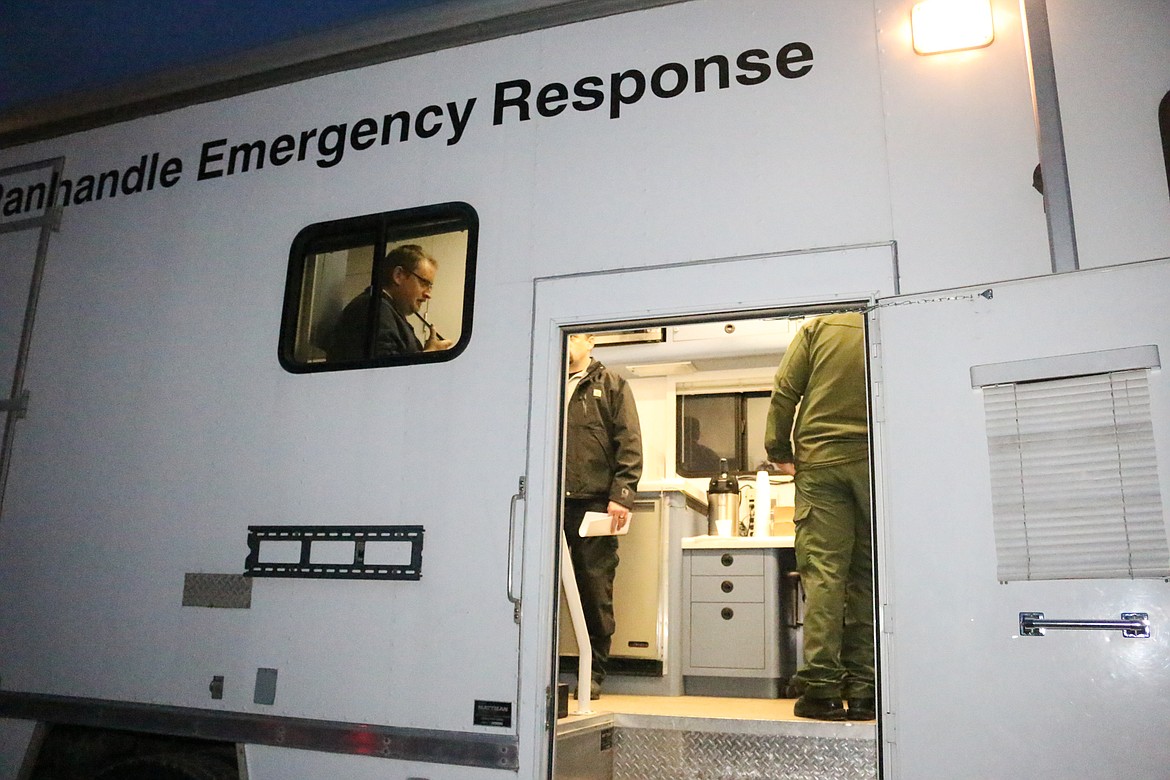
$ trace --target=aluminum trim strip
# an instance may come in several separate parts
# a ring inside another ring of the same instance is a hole
[[[336,753],[371,756],[397,760],[480,767],[518,771],[518,736],[398,727],[125,702],[5,691],[0,693],[0,716],[33,721],[115,729]]]
[[[1025,41],[1032,87],[1043,188],[1043,195],[1049,237],[1052,271],[1058,273],[1079,270],[1079,262],[1068,169],[1058,94],[1055,62],[1046,0],[1022,0],[1025,25]]]
[[[1038,358],[1001,363],[976,365],[970,368],[971,386],[976,389],[998,385],[1080,376],[1089,376],[1128,370],[1160,368],[1160,356],[1157,344]]]

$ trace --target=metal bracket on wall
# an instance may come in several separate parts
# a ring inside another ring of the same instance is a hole
[[[422,525],[406,526],[250,526],[248,538],[249,553],[245,563],[245,575],[255,577],[409,580],[420,580],[424,529]],[[320,554],[314,555],[313,544],[318,542]],[[295,546],[298,554],[287,554]],[[409,544],[409,558],[404,554]]]

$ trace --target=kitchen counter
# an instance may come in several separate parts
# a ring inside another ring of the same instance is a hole
[[[729,537],[703,535],[688,537],[681,539],[682,550],[735,549],[790,548],[794,547],[794,535],[781,536],[755,537]]]

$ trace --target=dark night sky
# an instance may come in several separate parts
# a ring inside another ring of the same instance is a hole
[[[113,86],[160,71],[185,66],[389,13],[437,4],[443,0],[151,0],[0,0],[0,111],[24,104],[88,89]]]

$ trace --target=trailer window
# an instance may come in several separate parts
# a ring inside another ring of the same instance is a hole
[[[1160,103],[1159,110],[1159,125],[1165,166],[1168,185],[1170,188],[1170,92],[1167,92]]]
[[[730,392],[686,395],[678,395],[676,401],[676,472],[683,477],[711,477],[718,473],[720,459],[726,459],[731,473],[746,473],[755,471],[767,462],[764,439],[770,393],[766,392]]]
[[[473,208],[463,203],[449,203],[318,223],[302,229],[291,247],[278,356],[284,369],[297,373],[392,366],[451,360],[465,348],[470,336],[478,219]]]

